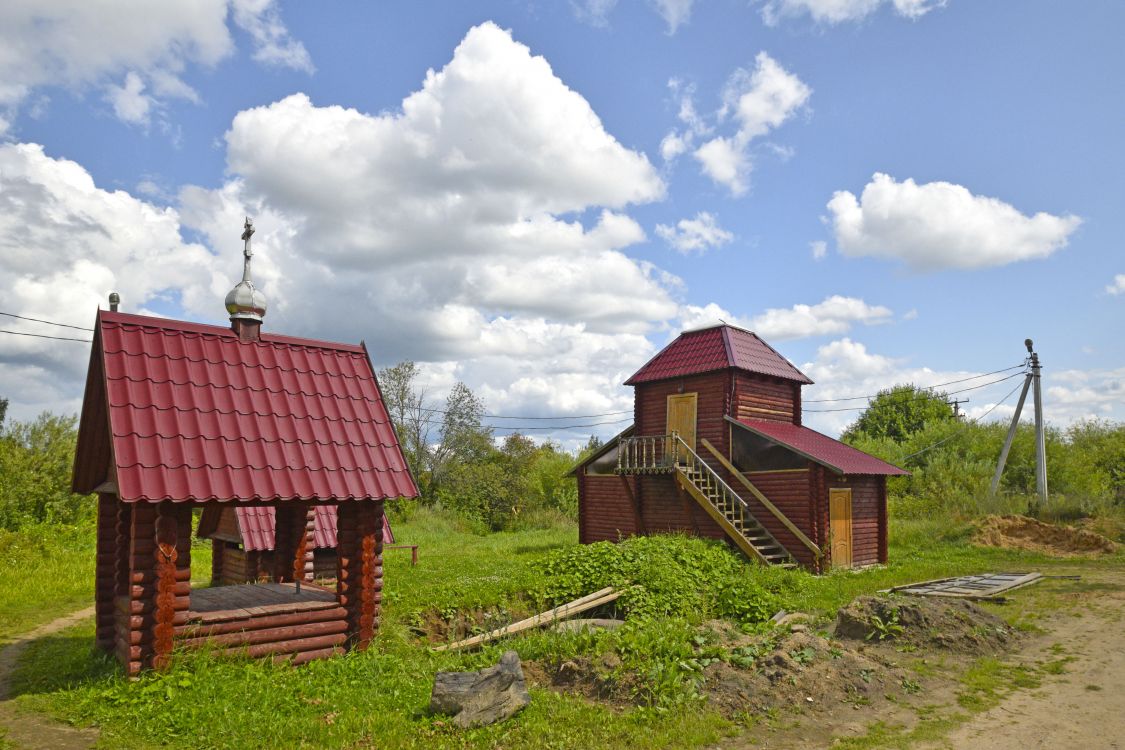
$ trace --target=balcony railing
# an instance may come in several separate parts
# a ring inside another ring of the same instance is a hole
[[[619,440],[618,460],[616,472],[620,474],[647,474],[670,473],[675,470],[679,452],[676,448],[677,443],[683,443],[674,432],[669,435],[627,437]]]

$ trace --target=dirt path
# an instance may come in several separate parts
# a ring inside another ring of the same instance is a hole
[[[994,708],[976,717],[947,736],[947,746],[956,750],[972,748],[982,750],[1032,750],[1057,747],[1125,749],[1125,636],[1125,593],[1118,589],[1082,602],[1077,610],[1082,616],[1065,616],[1049,624],[1050,632],[1034,652],[1021,654],[1021,660],[1067,658],[1062,676],[1046,678],[1039,689],[1015,692]]]
[[[34,714],[17,712],[10,703],[11,681],[12,674],[22,654],[33,641],[55,633],[77,624],[95,614],[92,606],[43,625],[20,637],[0,650],[0,729],[7,731],[0,737],[26,750],[45,750],[52,747],[61,750],[83,750],[93,747],[100,735],[96,729],[75,729]]]

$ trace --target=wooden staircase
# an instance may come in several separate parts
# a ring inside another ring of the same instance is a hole
[[[725,482],[719,474],[676,434],[656,437],[623,438],[619,452],[618,473],[673,473],[677,484],[698,503],[747,557],[765,564],[786,567],[795,567],[796,563],[788,552],[766,528],[754,516],[747,502]]]

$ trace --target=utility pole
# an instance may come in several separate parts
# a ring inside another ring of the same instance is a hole
[[[966,399],[960,400],[955,399],[946,403],[953,407],[954,417],[959,418],[963,416],[959,409],[959,405],[964,403],[968,403],[970,399]]]
[[[1033,402],[1035,410],[1036,450],[1036,485],[1039,509],[1047,503],[1048,495],[1046,469],[1045,440],[1043,424],[1041,389],[1041,365],[1031,339],[1026,339],[1024,343],[1030,356],[1029,361],[1029,368],[998,462],[990,488],[990,496],[996,493],[1010,449],[1016,433],[1021,414],[1029,389],[1033,389]]]

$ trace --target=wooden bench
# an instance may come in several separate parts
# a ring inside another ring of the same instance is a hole
[[[384,549],[411,549],[411,565],[416,566],[418,559],[418,551],[419,545],[399,544],[392,545],[384,545]]]

